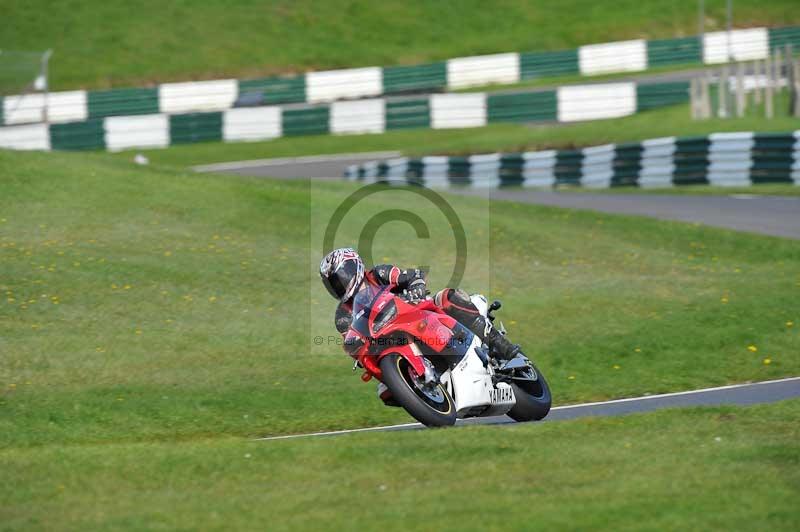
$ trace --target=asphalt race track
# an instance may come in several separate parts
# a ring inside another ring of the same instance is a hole
[[[647,216],[663,219],[705,224],[730,229],[795,239],[800,239],[800,197],[740,195],[731,196],[646,194],[596,192],[559,192],[518,189],[461,189],[455,193],[473,195],[487,195],[494,199],[532,203],[560,207]],[[362,153],[234,162],[199,166],[193,169],[202,172],[219,172],[253,176],[284,178],[315,178],[340,179],[348,165],[400,156],[397,152]]]
[[[726,386],[692,391],[655,395],[585,404],[560,406],[554,407],[544,421],[548,422],[595,416],[613,416],[649,412],[661,409],[706,406],[735,405],[742,406],[780,401],[800,397],[800,376],[778,380]],[[424,427],[418,423],[405,423],[407,424],[305,434],[289,435],[261,438],[257,441],[268,441],[309,437],[330,436],[362,432],[376,432],[406,430],[418,430]],[[505,416],[483,418],[474,418],[458,421],[456,426],[465,426],[479,424],[495,425],[516,424],[513,420]]]
[[[487,195],[494,199],[604,212],[648,216],[662,219],[696,223],[736,230],[795,239],[800,239],[800,197],[778,196],[760,196],[743,194],[726,196],[699,195],[695,196],[657,194],[560,192],[525,190],[493,190],[465,189],[458,194]]]

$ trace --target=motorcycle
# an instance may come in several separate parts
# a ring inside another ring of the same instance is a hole
[[[391,292],[391,286],[378,287],[369,285],[354,297],[352,313],[353,319],[345,339],[346,349],[355,360],[353,369],[363,368],[362,381],[367,382],[375,378],[386,387],[381,397],[388,406],[400,406],[418,421],[429,427],[453,425],[460,418],[507,415],[517,421],[540,420],[548,414],[551,404],[550,390],[544,376],[532,361],[520,354],[508,361],[495,358],[479,338],[438,307],[429,296],[422,299]],[[484,317],[494,323],[494,312],[502,306],[498,300],[489,305],[484,295],[475,294],[470,298]],[[505,333],[501,322],[497,329]]]

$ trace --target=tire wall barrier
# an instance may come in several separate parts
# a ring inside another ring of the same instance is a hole
[[[639,143],[603,145],[576,150],[554,150],[533,152],[460,156],[432,156],[415,159],[399,158],[351,166],[345,175],[348,179],[369,182],[389,181],[393,183],[421,184],[433,188],[460,186],[494,188],[511,186],[538,187],[576,186],[598,188],[621,186],[660,187],[695,184],[726,186],[746,186],[762,183],[786,183],[800,185],[800,130],[792,133],[757,133],[749,132],[717,133],[704,137],[677,138],[671,137],[646,140]]]
[[[314,72],[298,75],[246,80],[233,79],[162,84],[154,88],[126,88],[98,91],[70,91],[0,97],[0,126],[47,121],[68,122],[119,115],[224,111],[233,107],[250,107],[292,103],[321,103],[344,99],[367,98],[385,95],[436,92],[492,84],[508,84],[538,78],[576,74],[588,76],[624,72],[641,72],[653,67],[677,65],[726,63],[730,47],[730,58],[735,61],[766,58],[769,50],[788,44],[800,46],[800,27],[739,29],[728,32],[707,32],[702,39],[695,37],[645,41],[637,40],[587,45],[574,50],[547,52],[507,53],[457,58],[435,63],[406,66],[359,68]]]
[[[380,133],[397,129],[420,128],[439,129],[481,127],[491,123],[553,121],[569,122],[626,116],[640,111],[689,101],[689,82],[649,84],[627,82],[560,87],[554,90],[487,94],[482,92],[437,94],[415,97],[373,98],[336,101],[329,103],[237,108],[215,111],[172,114],[156,111],[152,113],[90,118],[80,122],[20,125],[0,127],[0,148],[46,150],[106,149],[112,151],[137,148],[158,148],[175,144],[221,140],[228,142],[266,140],[284,136],[300,135]]]

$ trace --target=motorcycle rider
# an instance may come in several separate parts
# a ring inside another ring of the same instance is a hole
[[[410,269],[404,270],[392,265],[378,265],[367,272],[361,258],[353,248],[340,248],[332,251],[323,258],[320,264],[320,274],[323,284],[331,295],[339,301],[335,315],[335,325],[340,334],[346,334],[352,321],[352,301],[355,294],[369,284],[373,286],[395,285],[394,291],[399,292],[406,291],[412,298],[424,299],[428,292],[424,272],[418,269]],[[472,303],[468,294],[461,289],[445,288],[434,295],[434,301],[437,306],[480,338],[501,359],[511,359],[521,351],[519,346],[510,342],[505,336],[492,326],[491,321],[482,316],[476,306]]]

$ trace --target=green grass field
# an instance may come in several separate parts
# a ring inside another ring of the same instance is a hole
[[[153,163],[183,167],[221,162],[278,157],[287,157],[322,154],[396,150],[411,156],[442,154],[456,155],[478,153],[528,151],[558,148],[573,148],[609,143],[638,142],[645,139],[668,136],[697,136],[726,131],[786,132],[800,128],[800,120],[782,114],[769,121],[755,114],[741,118],[696,120],[691,120],[688,105],[679,105],[640,113],[622,118],[561,125],[495,124],[480,128],[435,130],[431,129],[391,131],[383,134],[358,135],[285,137],[264,142],[242,143],[203,143],[179,145],[157,150],[133,150],[119,153],[115,156],[130,160],[134,153],[145,153]]]
[[[0,357],[0,440],[3,446],[193,439],[221,435],[251,436],[369,425],[407,420],[404,413],[377,406],[372,385],[362,384],[337,346],[311,352],[310,334],[331,335],[333,305],[312,275],[319,253],[309,249],[316,214],[333,208],[353,187],[345,183],[320,184],[313,192],[325,204],[311,213],[309,184],[185,173],[173,170],[138,167],[112,157],[86,154],[28,154],[0,152],[0,258],[2,269],[0,316],[4,357]],[[477,198],[448,197],[467,224],[469,240],[492,259],[491,265],[473,261],[465,286],[505,300],[504,318],[513,336],[531,352],[551,380],[557,404],[661,392],[799,374],[800,334],[800,243],[678,223],[502,203],[488,205]],[[431,241],[399,250],[395,244],[408,240],[408,228],[399,224],[380,233],[377,257],[392,262],[430,261],[432,289],[447,281],[450,233],[434,234]],[[358,218],[344,227],[339,243],[356,242]]]
[[[258,442],[229,438],[95,445],[54,445],[0,450],[0,465],[10,482],[0,489],[0,517],[2,529],[64,529],[142,530],[147,529],[268,530],[485,530],[489,529],[628,530],[795,530],[800,514],[796,503],[800,490],[800,401],[744,408],[694,409],[606,419],[590,419],[513,427],[472,427],[463,429],[352,435],[312,440]]]
[[[499,52],[568,49],[584,44],[638,38],[663,38],[691,35],[697,33],[697,2],[692,0],[670,2],[619,0],[599,3],[588,0],[564,0],[555,7],[531,1],[498,0],[489,5],[478,0],[401,2],[394,0],[379,3],[360,1],[314,2],[307,0],[260,2],[247,1],[169,2],[142,1],[134,3],[121,1],[49,2],[42,0],[9,0],[3,3],[3,24],[0,28],[0,49],[56,50],[51,63],[52,89],[117,87],[178,80],[253,76],[318,69],[376,65],[411,64],[459,56]],[[800,23],[800,16],[794,0],[737,0],[733,17],[737,25],[788,25]],[[706,1],[706,30],[724,29],[725,1]]]
[[[311,272],[319,255],[309,248],[323,215],[354,189],[347,183],[307,183],[195,174],[164,167],[138,167],[112,155],[0,152],[0,467],[8,480],[0,490],[0,529],[190,529],[407,528],[409,519],[424,529],[485,528],[500,520],[516,530],[532,523],[561,528],[708,528],[730,529],[758,525],[790,530],[796,519],[799,402],[745,409],[711,409],[531,426],[348,436],[333,440],[255,443],[251,437],[409,421],[404,412],[379,406],[372,384],[362,384],[337,346],[311,349],[311,334],[331,334],[333,305]],[[694,225],[450,197],[446,198],[464,220],[471,244],[485,242],[492,264],[470,268],[465,287],[503,299],[502,320],[549,377],[556,405],[790,376],[800,374],[800,242],[744,234]],[[379,234],[378,257],[392,262],[431,261],[433,289],[447,279],[445,233],[415,247],[404,225],[386,226]],[[340,241],[355,241],[358,217],[344,224]],[[396,197],[379,196],[373,209],[386,208]]]

